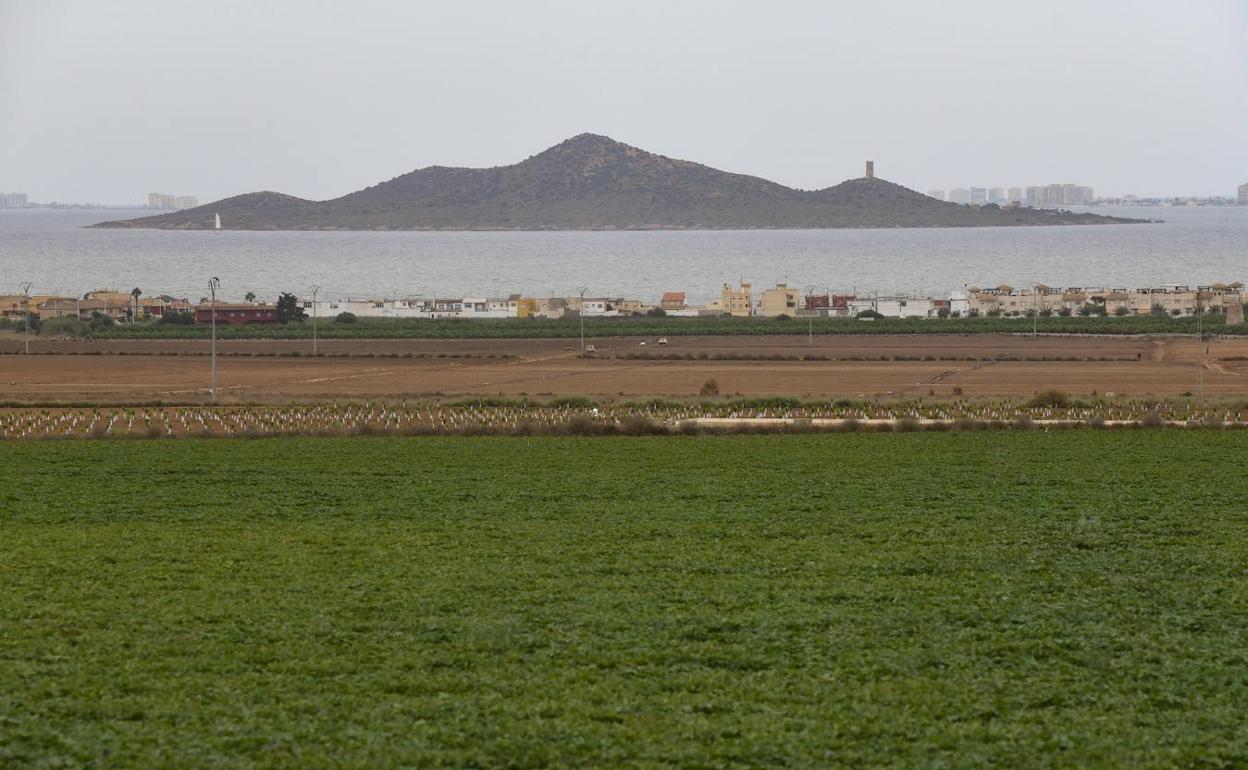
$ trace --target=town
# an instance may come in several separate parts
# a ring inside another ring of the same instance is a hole
[[[1042,284],[1020,287],[1001,285],[987,289],[974,286],[942,296],[915,294],[841,293],[814,284],[803,289],[783,283],[757,292],[751,282],[723,283],[718,296],[701,304],[688,301],[686,291],[663,292],[656,303],[620,296],[595,296],[583,291],[571,296],[532,297],[514,293],[504,297],[404,298],[317,297],[319,290],[308,295],[288,294],[305,317],[346,320],[362,318],[411,319],[478,319],[657,316],[676,317],[782,317],[900,318],[904,319],[1057,316],[1189,316],[1201,313],[1227,313],[1226,324],[1243,323],[1244,284],[1240,282],[1134,288],[1114,287],[1050,287]],[[250,325],[278,323],[281,318],[277,301],[261,301],[250,291],[243,302],[214,301],[204,296],[197,302],[165,294],[149,295],[137,290],[92,290],[79,297],[31,294],[0,295],[0,317],[12,322],[25,316],[42,321],[66,317],[108,323],[129,323],[164,320],[192,324]]]

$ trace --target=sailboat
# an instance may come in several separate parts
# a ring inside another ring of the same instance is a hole
[[[218,232],[222,229],[221,220],[219,213],[215,214],[214,232]]]

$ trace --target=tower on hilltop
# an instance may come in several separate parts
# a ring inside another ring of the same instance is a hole
[[[869,159],[866,163],[865,174],[865,178],[869,179],[873,179],[875,177],[874,170],[874,161]]]

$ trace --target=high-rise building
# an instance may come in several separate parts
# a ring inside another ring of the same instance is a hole
[[[1039,208],[1048,207],[1057,207],[1071,205],[1086,205],[1092,203],[1094,196],[1093,188],[1071,184],[1052,184],[1044,186],[1027,186],[1024,198],[1026,205]]]
[[[1248,205],[1248,183],[1238,186],[1237,203],[1240,205]]]
[[[196,196],[178,196],[161,193],[149,193],[148,200],[148,204],[149,208],[166,210],[173,210],[198,207],[198,202]]]
[[[949,202],[960,204],[971,204],[971,190],[964,188],[954,188],[949,193]]]
[[[1014,203],[1021,203],[1023,200],[1023,192],[1022,188],[1012,187],[1008,189],[1007,197],[1009,202]]]
[[[984,205],[987,201],[987,190],[984,188],[972,187],[970,190],[971,205]]]
[[[991,203],[999,204],[1005,201],[1005,194],[1003,188],[997,187],[988,189],[987,202]]]
[[[28,204],[26,193],[0,193],[0,208],[25,208]]]
[[[942,189],[938,190],[929,190],[926,194],[931,197],[937,200],[944,201],[946,200],[945,190]]]

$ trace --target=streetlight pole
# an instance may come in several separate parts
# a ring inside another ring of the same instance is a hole
[[[219,278],[211,277],[209,283],[211,302],[211,398],[214,405],[217,401],[216,349],[216,293],[220,283]]]
[[[313,339],[313,353],[315,357],[318,353],[317,324],[317,297],[320,287],[318,285],[312,287],[312,301]]]
[[[24,325],[24,354],[29,356],[29,342],[30,320],[29,297],[29,292],[32,285],[30,282],[23,282],[21,285],[23,295]]]
[[[585,348],[585,336],[584,332],[585,314],[584,297],[588,287],[581,286],[577,289],[580,299],[579,313],[580,321],[580,346],[583,352]]]

